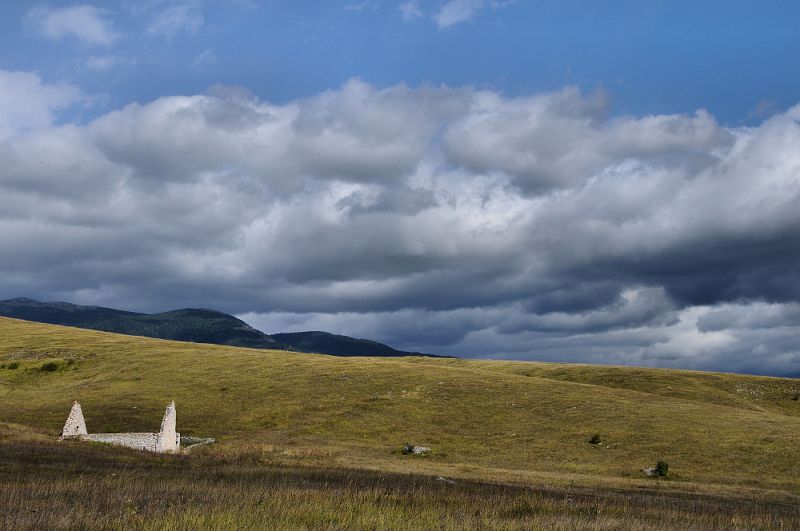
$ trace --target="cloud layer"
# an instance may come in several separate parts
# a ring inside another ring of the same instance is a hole
[[[113,44],[119,37],[104,10],[88,4],[82,4],[59,8],[54,8],[47,6],[37,6],[30,9],[25,18],[25,24],[32,30],[48,39],[57,41],[69,37],[76,39],[84,44],[105,46]]]
[[[32,73],[0,72],[0,112],[17,93],[26,95],[0,116],[0,295],[23,295],[148,310],[200,305],[237,313],[266,331],[321,329],[375,338],[399,347],[467,355],[619,363],[799,374],[800,286],[796,278],[800,252],[800,106],[778,114],[754,128],[725,128],[704,110],[691,115],[611,116],[605,93],[585,94],[573,88],[515,99],[482,90],[396,86],[380,89],[354,79],[337,90],[278,106],[258,99],[242,88],[217,86],[209,95],[166,97],[107,113],[88,124],[58,124],[57,112],[81,98],[77,87],[47,85]]]

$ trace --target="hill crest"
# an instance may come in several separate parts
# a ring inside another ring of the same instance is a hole
[[[152,338],[262,349],[274,349],[343,356],[403,357],[412,356],[443,357],[422,353],[401,351],[379,342],[320,331],[266,334],[234,316],[216,310],[204,308],[185,308],[151,314],[134,312],[98,306],[84,306],[66,302],[44,302],[24,297],[0,301],[0,315],[29,321]]]

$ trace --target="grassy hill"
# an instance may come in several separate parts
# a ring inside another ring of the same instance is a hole
[[[233,316],[212,310],[200,309],[184,309],[155,314],[145,314],[95,306],[85,306],[62,302],[43,302],[25,298],[0,301],[0,315],[19,319],[123,334],[202,343],[220,344],[252,348],[290,348]]]
[[[279,343],[287,345],[293,350],[311,353],[320,353],[338,356],[385,357],[421,356],[430,357],[444,357],[425,353],[400,351],[381,343],[365,339],[361,339],[319,331],[307,331],[309,332],[286,333],[277,333],[270,336]]]
[[[122,334],[173,340],[264,349],[277,349],[344,356],[372,356],[385,357],[420,356],[440,357],[429,354],[400,351],[378,342],[318,331],[275,334],[271,336],[253,328],[238,318],[218,311],[205,309],[183,309],[154,314],[138,313],[103,307],[77,305],[64,302],[43,302],[27,298],[17,298],[0,301],[0,316],[50,324],[62,325]]]
[[[90,431],[148,431],[157,429],[166,402],[176,400],[181,434],[216,437],[220,444],[198,450],[197,458],[275,466],[329,467],[440,476],[461,481],[497,482],[507,485],[577,488],[589,487],[631,492],[654,488],[659,492],[736,497],[778,497],[782,507],[800,502],[800,399],[800,381],[741,375],[619,367],[423,358],[346,358],[175,342],[110,334],[0,318],[0,417],[5,426],[26,426],[44,440],[57,437],[73,399],[80,399]],[[671,480],[644,479],[639,469],[659,460],[670,463]],[[432,447],[430,457],[408,457],[397,451],[404,441]],[[594,446],[587,441],[596,432],[603,443]]]

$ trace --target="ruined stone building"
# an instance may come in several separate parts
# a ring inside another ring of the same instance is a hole
[[[176,414],[175,403],[171,402],[167,407],[158,433],[101,433],[89,434],[85,423],[80,404],[75,400],[62,431],[61,439],[78,439],[88,441],[102,442],[142,450],[163,453],[180,451],[180,435],[176,430]]]

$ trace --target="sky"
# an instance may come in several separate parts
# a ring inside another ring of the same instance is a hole
[[[124,0],[92,3],[4,1],[0,6],[0,298],[29,297],[152,312],[200,306],[233,313],[264,332],[322,330],[383,341],[397,348],[469,357],[621,364],[800,376],[800,73],[800,4],[793,2],[402,0],[390,1]]]

